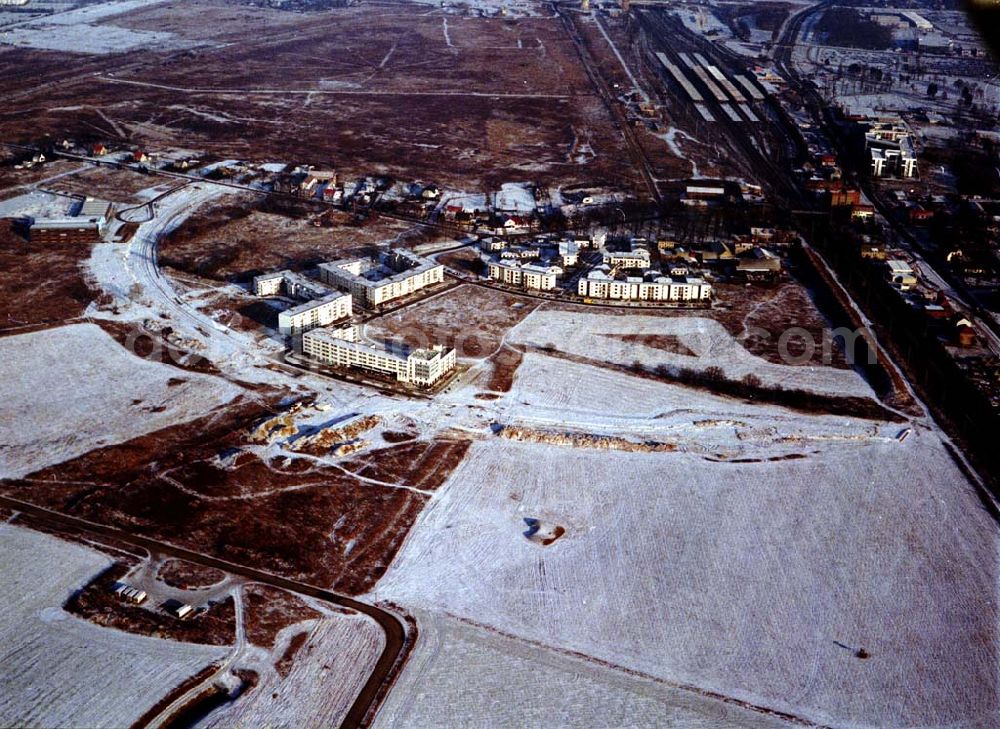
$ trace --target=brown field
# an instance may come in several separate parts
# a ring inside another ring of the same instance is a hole
[[[28,327],[42,325],[55,325],[81,315],[94,296],[85,281],[80,266],[90,257],[91,246],[84,244],[63,243],[40,246],[31,244],[12,231],[9,220],[0,219],[0,287],[5,292],[0,302],[0,335],[18,333]]]
[[[217,414],[97,451],[17,481],[0,482],[0,491],[47,507],[170,542],[229,560],[351,593],[365,592],[384,572],[428,497],[408,489],[365,483],[336,467],[300,460],[265,462],[246,452],[228,469],[216,457],[242,445],[251,426],[272,413],[274,401],[239,400],[223,417]],[[444,441],[419,444],[424,452],[387,460],[377,470],[367,469],[363,475],[429,490],[443,482],[462,458],[468,444]],[[362,471],[365,464],[352,463]]]
[[[605,335],[610,337],[614,336],[623,341],[631,343],[636,343],[661,350],[666,352],[688,356],[697,356],[675,335],[650,335],[630,334],[628,335]]]
[[[410,346],[429,346],[436,343],[446,344],[455,348],[459,357],[479,359],[491,356],[501,345],[506,332],[526,317],[536,307],[537,301],[491,288],[465,284],[446,293],[371,322],[368,326],[368,334],[375,338],[381,337],[401,340]],[[514,304],[523,304],[515,309]]]
[[[104,167],[86,167],[76,174],[55,180],[50,184],[44,185],[45,189],[75,195],[94,197],[120,203],[140,202],[137,193],[152,187],[162,188],[164,191],[179,184],[175,181],[165,181],[161,178],[152,177],[128,170]]]
[[[197,212],[161,243],[159,263],[166,268],[216,281],[248,281],[255,275],[284,268],[299,270],[340,257],[370,253],[376,244],[402,236],[406,241],[421,242],[434,239],[435,234],[389,218],[377,218],[353,225],[349,215],[302,203],[290,203],[276,198],[260,196],[252,198],[248,197],[245,204],[236,203]]]
[[[226,574],[220,570],[178,559],[168,559],[160,566],[156,578],[168,585],[183,589],[199,588],[214,585],[225,579]]]
[[[485,385],[485,389],[492,392],[507,392],[511,389],[516,372],[523,360],[523,352],[508,346],[504,346],[492,359],[492,369]]]
[[[469,190],[515,178],[546,184],[601,183],[630,190],[637,182],[609,113],[593,91],[561,22],[554,18],[504,19],[448,17],[448,38],[441,15],[417,5],[356,6],[315,13],[296,13],[234,5],[223,0],[194,0],[189,3],[164,3],[108,19],[114,25],[172,32],[204,44],[184,51],[139,50],[117,55],[84,57],[14,48],[0,53],[3,90],[18,108],[0,113],[0,137],[28,141],[46,133],[89,141],[100,139],[152,149],[171,147],[201,150],[210,156],[295,161],[337,167],[348,175],[378,171],[408,179],[431,179],[447,185]],[[575,139],[586,138],[594,149],[594,157],[580,162],[568,156]]]
[[[0,147],[0,199],[6,199],[19,193],[16,188],[37,183],[50,177],[70,171],[80,166],[78,162],[66,160],[52,160],[41,165],[37,165],[28,169],[16,170],[13,165],[24,157],[25,153]],[[0,68],[2,68],[3,55],[0,51]],[[6,78],[1,84],[6,85]]]
[[[323,617],[320,613],[306,605],[302,600],[287,591],[260,584],[250,584],[243,589],[243,597],[246,614],[246,635],[248,640],[255,645],[269,649],[273,646],[278,633],[285,627],[302,621]]]

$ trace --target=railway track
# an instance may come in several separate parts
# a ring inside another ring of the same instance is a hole
[[[553,2],[552,7],[555,14],[559,17],[576,49],[587,75],[622,135],[634,164],[641,174],[646,187],[652,199],[659,203],[662,199],[650,163],[632,131],[618,101],[601,74],[582,35],[576,25],[572,14],[564,12],[562,7]]]
[[[734,121],[724,109],[716,94],[694,73],[689,79],[701,85],[700,89],[704,104],[716,121],[712,123],[722,134],[717,136],[741,162],[743,167],[769,187],[773,195],[796,205],[805,204],[798,186],[791,177],[786,154],[773,154],[768,149],[768,140],[757,126],[746,121]],[[730,53],[724,53],[713,43],[697,37],[667,12],[659,9],[643,8],[635,12],[643,32],[650,38],[649,46],[653,51],[663,53],[677,68],[686,69],[688,64],[680,54],[705,56],[720,68],[733,74],[733,65],[737,66],[737,73],[746,73],[742,61],[736,62]],[[783,136],[779,141],[786,149],[798,148],[797,141],[791,138],[786,129],[781,129]],[[650,62],[655,65],[655,55]]]

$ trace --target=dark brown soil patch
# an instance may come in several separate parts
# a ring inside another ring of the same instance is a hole
[[[252,584],[245,587],[243,595],[245,608],[246,634],[249,641],[255,645],[269,649],[273,646],[278,634],[283,628],[303,621],[322,617],[320,613],[305,604],[302,600],[288,592],[266,585]]]
[[[698,356],[694,352],[681,342],[677,335],[632,334],[622,335],[607,334],[606,336],[612,338],[616,338],[628,343],[634,343],[657,349],[674,354],[689,356]]]
[[[181,589],[189,589],[212,586],[219,583],[226,577],[225,573],[217,569],[177,559],[167,559],[160,567],[157,574],[157,578],[166,584]]]
[[[77,243],[31,244],[15,232],[9,219],[0,219],[0,288],[5,293],[0,300],[0,335],[13,334],[38,325],[56,325],[80,316],[94,297],[83,276],[80,265],[90,257],[91,245]]]

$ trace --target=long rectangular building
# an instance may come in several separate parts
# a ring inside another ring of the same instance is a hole
[[[674,64],[670,62],[662,52],[657,52],[657,57],[665,68],[688,95],[692,101],[699,102],[703,101],[703,97],[684,74],[682,70]]]
[[[253,280],[253,286],[254,294],[261,297],[283,295],[302,300],[307,300],[326,297],[333,293],[328,287],[289,270],[283,270],[277,272],[256,276]]]
[[[63,242],[76,243],[93,243],[100,242],[112,215],[112,205],[107,201],[88,198],[84,199],[75,215],[57,218],[41,218],[32,220],[29,229],[29,237],[32,242],[46,244]]]
[[[609,299],[627,301],[702,301],[710,299],[712,294],[712,286],[701,279],[690,277],[668,277],[657,273],[641,277],[615,277],[598,268],[580,280],[578,286],[578,295],[589,298]]]
[[[749,79],[742,75],[735,75],[734,78],[745,88],[747,92],[754,101],[760,101],[764,100],[765,96]]]
[[[730,95],[736,102],[743,102],[746,100],[742,94],[715,65],[710,65],[705,68],[715,79]]]
[[[394,377],[397,381],[422,386],[432,385],[453,370],[456,365],[456,351],[442,345],[400,352],[394,352],[374,344],[359,341],[359,334],[356,327],[336,329],[313,329],[302,336],[302,352],[320,362],[337,367],[360,369]]]
[[[278,314],[278,329],[281,334],[290,335],[305,332],[315,328],[329,325],[336,321],[348,318],[352,315],[353,311],[351,294],[338,292],[316,300],[308,301]]]
[[[444,266],[430,259],[421,257],[407,250],[397,250],[382,253],[377,260],[366,258],[345,259],[319,264],[320,277],[323,282],[350,292],[356,302],[368,308],[373,308],[394,299],[408,295],[428,286],[444,281]]]

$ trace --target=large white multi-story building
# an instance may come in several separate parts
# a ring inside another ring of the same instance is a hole
[[[515,260],[501,260],[487,261],[488,273],[490,278],[505,284],[531,290],[550,290],[555,288],[559,277],[563,273],[562,269],[556,266],[541,265],[536,263],[528,263]]]
[[[455,350],[439,345],[433,347],[397,352],[388,350],[377,345],[361,341],[359,330],[355,327],[313,329],[302,336],[302,352],[320,362],[337,367],[361,369],[395,377],[396,381],[424,386],[432,385],[454,369],[456,365]]]
[[[433,260],[421,257],[407,250],[396,250],[382,253],[377,261],[367,258],[344,259],[320,264],[319,269],[321,280],[351,293],[357,303],[368,308],[376,307],[388,301],[411,294],[422,288],[444,281],[444,267]]]
[[[630,301],[702,301],[710,299],[712,294],[712,286],[702,279],[691,277],[668,277],[654,271],[648,272],[644,277],[616,277],[605,267],[592,270],[586,277],[580,279],[578,286],[579,295],[588,298],[594,298]]]
[[[278,318],[278,328],[280,333],[286,335],[302,333],[318,327],[326,326],[336,321],[352,317],[352,298],[351,294],[337,292],[316,300],[309,301],[279,313]]]

